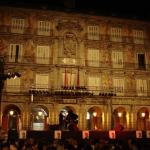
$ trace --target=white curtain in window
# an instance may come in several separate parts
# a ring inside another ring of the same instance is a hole
[[[100,53],[99,49],[93,49],[89,48],[88,51],[88,65],[90,66],[99,67],[100,63]]]
[[[124,95],[124,79],[116,78],[114,78],[113,81],[114,91],[116,94],[122,96],[120,95]]]
[[[22,54],[22,45],[18,44],[10,44],[9,57],[9,62],[17,62],[15,63],[20,62],[21,62]]]
[[[88,79],[88,86],[89,90],[93,91],[96,95],[97,94],[101,91],[99,91],[100,89],[101,81],[100,77],[96,76],[89,76]]]
[[[23,33],[24,32],[24,28],[25,24],[24,23],[24,19],[14,18],[12,18],[11,25],[11,32],[14,33]]]
[[[133,30],[133,33],[134,43],[139,44],[144,44],[144,32],[141,30]]]
[[[111,39],[112,41],[121,42],[122,40],[122,29],[120,28],[112,27],[111,30]]]
[[[49,85],[48,87],[49,83],[49,75],[47,74],[36,74],[36,88],[41,89],[48,89]]]
[[[138,96],[146,96],[147,94],[147,80],[139,79],[137,79],[136,82],[137,92]]]
[[[50,47],[48,46],[37,46],[37,58],[36,56],[37,63],[42,64],[49,64],[49,63],[50,59],[49,61],[50,57]]]
[[[112,58],[113,68],[123,68],[123,52],[119,51],[113,51],[112,54]]]
[[[20,92],[20,78],[14,78],[16,79],[11,78],[9,79],[7,79],[7,87],[6,88],[7,92]]]
[[[50,34],[50,22],[48,21],[38,21],[38,35],[44,35],[49,36]]]
[[[88,26],[88,39],[93,40],[99,40],[99,26]]]

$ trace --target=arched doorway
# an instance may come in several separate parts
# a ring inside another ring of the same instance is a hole
[[[44,106],[38,105],[40,106],[36,106],[31,108],[31,117],[30,115],[31,122],[30,120],[31,124],[31,130],[36,130],[40,131],[47,130],[48,128],[47,120],[48,114],[48,109]]]
[[[21,112],[19,108],[17,107],[19,106],[13,105],[9,105],[7,106],[6,106],[3,112],[2,121],[2,128],[7,131],[10,130],[20,130],[22,128],[21,117]]]
[[[69,130],[67,129],[71,130],[75,130],[77,129],[78,119],[78,115],[76,113],[74,108],[69,106],[67,106],[63,107],[60,111],[59,118],[59,125],[61,130]]]
[[[90,130],[98,130],[102,129],[102,112],[100,108],[96,107],[93,107],[89,109],[86,115],[87,125],[87,129]]]
[[[126,112],[125,108],[121,107],[119,107],[115,109],[113,113],[113,120],[114,124],[113,122],[114,126],[114,129],[117,131],[121,131],[126,128],[127,123],[126,116]]]
[[[140,130],[145,130],[149,129],[149,113],[147,108],[144,107],[140,109],[137,113],[137,129]]]

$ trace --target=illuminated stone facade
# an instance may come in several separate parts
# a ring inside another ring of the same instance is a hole
[[[21,77],[16,79],[7,79],[5,82],[1,100],[1,116],[0,121],[4,129],[14,128],[23,129],[45,130],[49,126],[59,124],[59,118],[60,112],[71,110],[78,115],[78,128],[82,130],[86,129],[93,130],[108,130],[112,128],[119,130],[121,126],[126,130],[146,130],[150,129],[150,42],[149,35],[150,23],[135,20],[119,19],[115,18],[90,15],[72,12],[65,12],[45,10],[37,10],[1,7],[0,12],[0,56],[4,56],[5,64],[5,73],[17,71],[21,73]],[[77,90],[81,93],[78,95],[74,94]],[[68,97],[63,93],[69,92]],[[10,115],[11,110],[15,113]],[[86,93],[92,93],[90,96]]]

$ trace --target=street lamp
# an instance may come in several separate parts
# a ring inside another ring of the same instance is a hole
[[[14,115],[14,111],[12,110],[11,109],[9,113],[12,117]]]

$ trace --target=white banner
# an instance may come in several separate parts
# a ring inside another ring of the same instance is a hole
[[[61,139],[62,134],[61,130],[55,130],[54,133],[54,139]]]
[[[19,133],[19,139],[26,139],[26,130],[20,130]]]
[[[110,130],[109,133],[109,138],[112,139],[116,139],[116,135],[115,130]]]
[[[146,131],[146,138],[150,138],[150,130],[148,131]]]
[[[136,130],[136,138],[142,138],[142,131],[138,130],[137,132]]]
[[[82,132],[82,138],[85,139],[89,139],[89,131],[87,130],[83,131]]]

